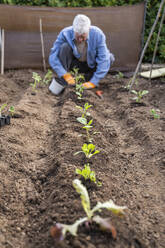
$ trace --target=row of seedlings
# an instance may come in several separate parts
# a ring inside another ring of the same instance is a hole
[[[118,206],[111,200],[102,203],[98,201],[95,207],[91,208],[90,198],[86,187],[83,185],[82,181],[78,179],[74,179],[72,183],[73,186],[79,195],[80,195],[82,207],[87,215],[75,221],[73,224],[69,225],[60,223],[56,223],[56,225],[51,227],[50,232],[54,240],[55,244],[57,244],[65,238],[67,232],[75,236],[77,235],[78,227],[84,223],[85,223],[86,228],[93,223],[95,223],[99,226],[101,230],[104,230],[112,233],[112,236],[115,240],[116,236],[116,229],[112,225],[109,218],[104,218],[98,214],[102,209],[106,209],[110,211],[114,214],[120,216],[124,216],[124,210],[128,208],[125,206]],[[87,159],[91,159],[94,156],[100,152],[92,142],[93,140],[93,135],[97,133],[91,131],[92,127],[93,119],[90,119],[90,113],[87,111],[93,106],[86,102],[83,107],[81,106],[75,106],[80,110],[81,116],[76,119],[82,125],[82,129],[85,129],[85,134],[80,134],[86,136],[86,143],[82,144],[81,150],[76,152],[75,155],[79,153],[84,153]],[[85,163],[83,170],[76,168],[76,173],[82,176],[86,181],[87,179],[92,182],[96,183],[97,186],[101,186],[101,182],[97,182],[95,172],[90,169],[90,163]],[[81,74],[78,73],[78,69],[74,69],[72,73],[75,79],[76,83],[76,95],[79,100],[83,99],[83,93],[84,89],[82,85],[84,78]]]

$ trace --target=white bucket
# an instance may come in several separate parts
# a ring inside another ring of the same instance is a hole
[[[67,85],[67,84],[64,79],[57,78],[53,78],[51,84],[49,85],[49,89],[53,94],[58,95],[62,92]]]

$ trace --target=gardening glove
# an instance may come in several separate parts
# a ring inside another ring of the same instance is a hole
[[[90,82],[86,82],[82,84],[83,88],[86,89],[92,89],[96,87],[96,85],[89,81]]]
[[[76,83],[74,79],[70,73],[67,73],[63,75],[63,77],[68,84],[69,85],[75,85]]]

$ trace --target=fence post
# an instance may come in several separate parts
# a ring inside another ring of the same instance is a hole
[[[42,20],[40,17],[40,35],[41,41],[42,53],[43,65],[44,73],[46,70],[45,56],[44,45],[43,37],[42,26]]]
[[[4,72],[4,46],[5,40],[4,33],[4,29],[1,29],[0,27],[0,41],[1,55],[1,73],[3,76]]]

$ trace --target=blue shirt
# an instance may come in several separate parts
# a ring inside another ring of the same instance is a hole
[[[90,81],[96,85],[98,85],[99,81],[106,75],[110,68],[111,63],[115,60],[113,56],[109,51],[106,44],[106,39],[104,33],[98,27],[94,26],[90,26],[90,29],[89,34],[87,40],[87,63],[90,68],[94,68],[96,65],[96,70],[93,75]],[[52,68],[57,74],[60,78],[61,77],[67,72],[63,67],[59,59],[58,55],[60,50],[60,46],[65,42],[67,42],[71,47],[73,51],[74,56],[78,59],[80,58],[80,55],[77,50],[76,46],[74,42],[75,38],[74,31],[72,26],[63,29],[58,36],[51,50],[49,58],[49,63]]]

